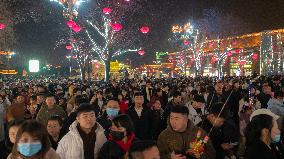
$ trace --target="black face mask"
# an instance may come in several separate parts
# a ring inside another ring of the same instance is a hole
[[[124,132],[114,131],[111,130],[110,133],[114,140],[122,140],[125,136],[124,137]]]

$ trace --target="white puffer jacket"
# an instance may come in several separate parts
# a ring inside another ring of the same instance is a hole
[[[84,159],[84,152],[83,145],[83,141],[78,131],[77,126],[78,122],[76,121],[74,122],[73,122],[69,129],[70,131],[61,139],[59,143],[56,151],[62,159]],[[94,148],[95,158],[96,159],[99,151],[103,145],[107,140],[105,136],[103,127],[97,123],[96,135],[95,150]]]

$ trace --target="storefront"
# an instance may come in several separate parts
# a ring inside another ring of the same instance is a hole
[[[246,64],[242,65],[238,63],[230,63],[230,74],[231,76],[234,75],[238,76],[243,75],[247,76],[252,74],[252,64]]]

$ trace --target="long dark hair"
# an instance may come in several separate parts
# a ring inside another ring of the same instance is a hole
[[[115,126],[120,127],[124,127],[126,129],[127,135],[131,135],[129,134],[134,133],[134,125],[131,119],[128,115],[124,114],[123,115],[119,115],[115,117],[112,121]]]
[[[273,126],[273,118],[271,116],[264,114],[262,114],[260,115],[255,116],[247,126],[247,127],[245,131],[246,141],[246,145],[249,145],[256,142],[256,141],[260,140],[261,136],[261,130],[265,128],[269,130],[270,133]]]
[[[18,157],[16,156],[20,156],[20,155],[17,149],[17,146],[21,137],[23,133],[27,133],[34,137],[38,138],[42,145],[42,149],[35,155],[41,158],[43,158],[45,154],[49,151],[50,147],[50,141],[49,143],[48,133],[45,127],[39,122],[35,120],[28,120],[24,122],[19,129],[16,136],[16,140],[12,151],[12,155]]]

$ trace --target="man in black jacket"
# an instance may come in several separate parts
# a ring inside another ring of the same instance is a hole
[[[259,100],[261,104],[261,108],[265,108],[269,107],[267,105],[268,101],[272,98],[271,95],[271,88],[268,83],[264,83],[262,86],[262,91],[258,96],[258,100]]]
[[[224,103],[215,103],[204,121],[198,125],[200,127],[206,131],[208,133],[211,140],[216,151],[216,159],[224,159],[226,155],[227,156],[230,157],[234,155],[235,156],[237,148],[239,136],[239,131],[237,127],[233,121],[230,117],[230,114],[228,109],[221,109],[224,105]]]
[[[170,114],[172,107],[180,105],[182,102],[181,92],[177,91],[173,93],[173,98],[167,105],[164,111],[163,115],[164,125],[167,125],[167,120]]]
[[[145,107],[143,107],[144,99],[144,97],[142,93],[140,92],[136,92],[134,95],[134,106],[130,107],[127,113],[133,121],[135,129],[135,135],[138,139],[145,140],[151,140],[153,136],[152,133],[153,133],[152,128],[153,115],[153,111],[149,108]]]
[[[223,91],[223,82],[221,81],[217,81],[214,86],[214,92],[212,92],[208,95],[206,107],[207,111],[211,111],[210,110],[215,103],[221,102],[225,103],[228,97],[228,94]]]
[[[151,81],[149,79],[147,82],[146,80],[146,85],[144,89],[143,87],[143,92],[142,92],[144,95],[144,100],[146,105],[149,103],[153,94],[153,90]]]

